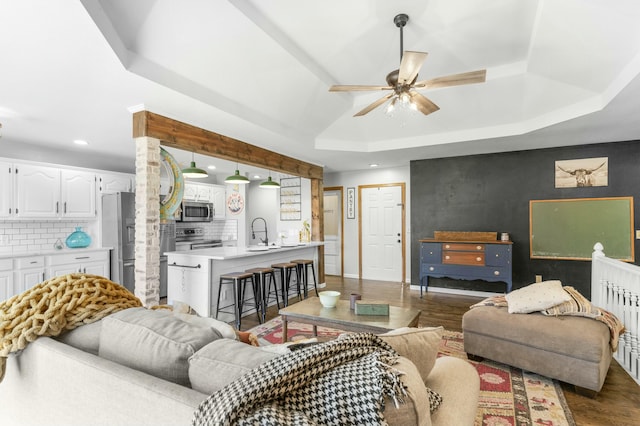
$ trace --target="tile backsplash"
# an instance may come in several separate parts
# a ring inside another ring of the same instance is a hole
[[[92,237],[91,247],[99,246],[98,235],[98,221],[70,221],[50,220],[36,221],[30,220],[28,221],[0,221],[0,254],[27,254],[40,252],[54,250],[54,245],[58,239],[64,244],[67,237],[79,227]]]

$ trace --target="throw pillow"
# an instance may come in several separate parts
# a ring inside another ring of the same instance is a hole
[[[221,339],[210,343],[202,348],[189,358],[189,378],[193,389],[202,393],[210,394],[222,388],[259,365],[276,357],[280,354],[249,345],[236,340]]]
[[[100,334],[102,322],[101,320],[88,324],[84,324],[72,330],[63,333],[54,338],[61,342],[94,355],[99,355],[99,348]]]
[[[395,401],[388,396],[386,397],[384,414],[385,418],[390,426],[401,426],[410,425],[431,426],[430,414],[425,408],[430,402],[429,388],[424,383],[417,370],[415,364],[406,358],[401,356],[393,367],[404,374],[400,375],[400,380],[406,391],[406,395],[401,403]]]
[[[425,382],[435,363],[443,330],[443,327],[413,328],[405,327],[385,333],[379,336],[401,355],[407,358],[415,364],[423,381]]]
[[[141,308],[133,308],[120,311],[103,319],[100,339],[99,356],[129,367],[139,370],[171,382],[186,386],[190,386],[188,371],[188,358],[204,346],[214,340],[221,339],[220,333],[213,328],[185,322],[173,316],[158,311]]]
[[[509,313],[527,313],[544,310],[561,303],[569,301],[571,298],[567,292],[563,290],[560,280],[551,280],[532,284],[522,288],[512,291],[506,295]]]

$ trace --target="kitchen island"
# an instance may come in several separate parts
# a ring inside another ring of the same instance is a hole
[[[199,315],[215,318],[220,275],[232,272],[242,272],[248,269],[260,267],[268,267],[274,263],[289,262],[294,259],[313,259],[316,265],[318,260],[318,246],[325,244],[321,242],[311,242],[294,245],[272,246],[222,247],[185,251],[166,252],[168,260],[168,288],[167,303],[183,302],[191,306]],[[233,303],[233,295],[229,288],[224,288],[221,297],[221,306]],[[233,321],[233,314],[220,313],[219,320],[229,322]],[[242,315],[247,315],[256,311],[248,311]],[[252,290],[248,286],[247,290],[252,295]]]

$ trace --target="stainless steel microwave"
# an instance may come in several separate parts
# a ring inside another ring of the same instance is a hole
[[[213,221],[214,209],[213,203],[205,202],[183,201],[181,207],[180,222],[209,222]]]

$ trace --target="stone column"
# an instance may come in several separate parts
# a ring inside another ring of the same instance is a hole
[[[160,152],[160,140],[148,137],[135,138],[136,152],[135,240],[135,296],[139,298],[145,307],[149,307],[159,304],[160,258],[159,230],[160,222],[160,202],[159,198],[161,157]]]

